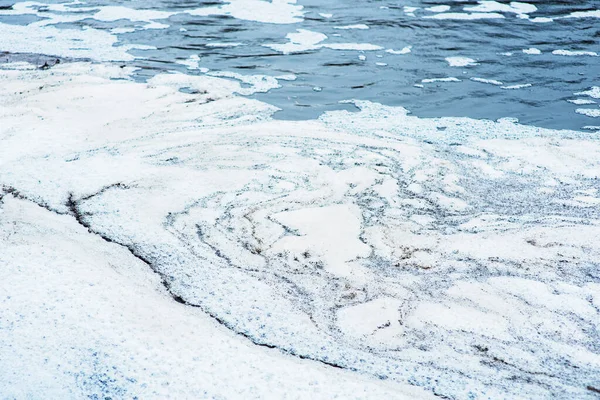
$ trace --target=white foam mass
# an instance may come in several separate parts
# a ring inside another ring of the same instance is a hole
[[[532,86],[533,85],[528,83],[526,84],[519,84],[504,86],[500,87],[503,89],[506,89],[511,90],[518,89],[527,88]]]
[[[7,52],[18,53],[29,53],[44,54],[62,57],[85,58],[101,61],[129,61],[136,58],[127,52],[132,49],[156,49],[150,46],[125,44],[119,46],[117,37],[107,32],[91,28],[85,29],[60,29],[50,26],[23,26],[0,23],[0,49]]]
[[[556,55],[569,56],[591,56],[596,57],[599,55],[595,52],[588,51],[572,50],[559,49],[557,50],[552,51],[552,54]]]
[[[48,4],[37,2],[24,1],[16,3],[9,9],[0,10],[0,15],[34,15],[42,19],[29,24],[29,26],[42,26],[55,25],[61,23],[82,21],[86,19],[93,19],[98,21],[111,22],[119,20],[127,20],[134,23],[139,22],[145,23],[138,29],[164,29],[169,27],[169,25],[157,22],[155,20],[164,20],[177,13],[171,12],[155,10],[134,9],[122,6],[112,6],[82,7],[83,3],[75,1],[69,3],[55,4]]]
[[[166,11],[143,9],[136,9],[123,6],[108,6],[82,7],[83,3],[77,1],[59,4],[48,4],[37,2],[20,2],[7,9],[0,10],[0,15],[35,15],[43,19],[28,25],[33,26],[43,26],[56,24],[64,22],[74,22],[86,19],[94,19],[100,21],[109,21],[126,20],[132,22],[144,22],[140,29],[162,29],[169,28],[168,24],[160,23],[155,20],[165,20],[171,16],[183,13],[198,16],[226,15],[239,19],[266,23],[287,24],[302,22],[304,13],[302,5],[296,5],[296,0],[230,0],[218,5],[178,11]]]
[[[496,1],[478,1],[479,5],[475,6],[465,7],[464,10],[474,12],[482,12],[486,13],[493,12],[499,12],[521,14],[525,14],[532,13],[537,11],[537,7],[533,4],[517,2],[510,2],[510,4],[501,3]]]
[[[494,19],[501,19],[505,18],[502,14],[496,13],[450,13],[446,12],[433,15],[429,15],[422,17],[428,19],[451,20],[471,20]]]
[[[387,53],[397,55],[401,55],[411,53],[412,46],[406,46],[400,50],[388,49],[384,51]]]
[[[534,55],[538,55],[542,53],[541,50],[540,50],[536,48],[527,48],[529,49],[524,49],[521,51],[525,54]]]
[[[591,97],[595,99],[600,99],[600,87],[596,86],[594,86],[589,89],[589,90],[573,93],[576,95],[580,95],[587,96]]]
[[[553,22],[554,20],[553,18],[545,17],[536,17],[529,20],[534,23],[546,23]]]
[[[455,56],[453,57],[446,57],[445,59],[451,67],[459,67],[474,66],[479,64],[473,59],[465,57]]]
[[[593,100],[587,99],[568,99],[567,101],[574,104],[579,105],[586,105],[593,104],[597,103]]]
[[[404,5],[403,10],[406,15],[414,17],[416,15],[413,13],[421,7],[405,6]]]
[[[244,45],[242,44],[244,43],[234,42],[210,42],[205,44],[208,47],[236,47]]]
[[[446,82],[460,82],[461,80],[455,77],[444,77],[442,78],[430,78],[422,79],[421,82],[424,83]]]
[[[335,26],[334,29],[343,30],[353,30],[351,29],[365,30],[369,29],[369,26],[365,24],[355,24],[355,25]]]
[[[595,118],[600,117],[600,108],[593,108],[595,109],[587,108],[580,108],[575,110],[576,113],[590,117],[591,117]]]
[[[321,43],[329,38],[325,34],[303,29],[299,29],[295,32],[288,33],[286,36],[288,43],[282,44],[264,44],[263,46],[267,47],[285,54],[297,53],[326,48],[334,50],[350,50],[367,51],[382,50],[383,47],[376,45],[365,43]]]
[[[451,7],[447,5],[438,5],[440,6],[436,6],[425,8],[427,11],[439,13],[449,11]]]
[[[477,82],[490,84],[498,86],[502,86],[503,84],[504,83],[496,80],[482,78],[476,77],[471,77],[470,80]]]
[[[290,24],[304,21],[304,15],[303,6],[297,4],[297,0],[274,0],[270,1],[264,0],[229,0],[220,5],[199,8],[185,11],[187,14],[198,16],[221,15],[228,15],[237,19],[266,23],[283,24]]]
[[[107,398],[297,397],[326,398],[587,398],[600,371],[598,344],[600,297],[596,260],[600,259],[598,196],[600,141],[596,134],[545,129],[521,125],[513,119],[417,118],[402,108],[352,100],[359,112],[334,111],[310,121],[273,121],[276,107],[237,95],[241,82],[216,77],[161,73],[145,83],[130,80],[131,69],[102,65],[64,63],[44,71],[23,64],[0,67],[0,210],[0,256],[3,323],[0,332],[1,359],[0,372],[4,395],[19,398]]]
[[[592,10],[588,11],[579,11],[573,12],[568,15],[563,17],[564,18],[600,18],[600,10]]]

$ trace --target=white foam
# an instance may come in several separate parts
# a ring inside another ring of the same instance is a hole
[[[208,47],[223,47],[221,48],[230,47],[236,47],[244,45],[242,44],[244,43],[232,42],[210,42],[205,44]]]
[[[347,263],[358,258],[367,257],[370,253],[370,248],[358,239],[361,224],[359,210],[355,205],[336,205],[328,207],[309,208],[275,214],[271,218],[298,232],[300,236],[287,236],[274,243],[272,252],[288,251],[294,254],[300,254],[309,250],[313,255],[319,255],[325,262],[325,267],[329,272],[339,276],[348,276],[351,270]]]
[[[76,1],[70,3],[56,4],[47,4],[35,2],[23,2],[17,3],[9,10],[0,10],[0,15],[23,15],[27,14],[34,15],[44,19],[29,24],[29,26],[45,26],[68,22],[75,22],[87,19],[93,19],[98,21],[111,22],[119,20],[127,20],[133,22],[141,22],[146,23],[139,28],[142,29],[167,29],[169,25],[157,22],[155,20],[166,19],[177,13],[171,12],[152,10],[135,9],[119,6],[80,7],[83,3]],[[128,27],[123,29],[137,29]]]
[[[198,16],[223,15],[228,15],[234,18],[243,20],[260,22],[264,23],[287,24],[302,22],[304,18],[303,6],[297,4],[297,0],[275,0],[271,1],[261,0],[231,0],[222,5],[200,8],[184,11],[188,14]]]
[[[509,4],[500,3],[496,1],[480,1],[478,6],[465,7],[464,11],[481,12],[487,13],[496,12],[510,13],[521,14],[526,14],[536,12],[538,8],[534,5],[527,3],[516,2],[512,2]]]
[[[208,72],[208,68],[201,68],[199,64],[200,64],[200,57],[197,55],[191,55],[188,59],[182,60],[176,60],[174,61],[178,64],[184,65],[190,70],[199,70],[202,72]]]
[[[562,17],[563,18],[600,18],[600,10],[592,10],[588,11],[581,11],[573,12],[566,16]]]
[[[90,28],[81,30],[77,29],[58,29],[51,26],[40,27],[31,25],[27,26],[12,25],[0,23],[0,50],[15,53],[33,53],[75,58],[87,58],[100,61],[129,61],[136,58],[127,52],[132,49],[156,49],[153,47],[133,44],[127,45],[115,46],[118,42],[117,37],[107,32]]]
[[[234,79],[246,84],[250,87],[241,87],[234,92],[244,95],[251,95],[257,93],[265,93],[272,89],[280,88],[281,86],[277,80],[279,78],[265,75],[245,75],[228,71],[212,71],[207,73],[208,75],[216,77],[222,77]],[[286,80],[294,80],[295,76],[283,76],[279,79]]]
[[[134,28],[113,28],[109,31],[112,33],[117,34],[131,33],[136,31],[136,29]]]
[[[220,5],[194,9],[177,12],[141,9],[136,9],[120,6],[80,7],[84,3],[75,2],[60,4],[48,4],[33,2],[25,2],[17,3],[9,10],[0,10],[0,15],[16,15],[31,14],[45,19],[41,21],[30,24],[36,26],[52,25],[64,22],[73,22],[91,19],[110,22],[120,20],[145,23],[140,29],[164,29],[170,26],[156,21],[166,19],[174,15],[185,13],[196,16],[226,15],[239,19],[266,23],[287,24],[302,22],[304,13],[302,6],[296,4],[296,0],[276,0],[272,1],[260,0],[232,0]]]
[[[541,50],[540,50],[536,48],[530,48],[526,49],[523,49],[522,52],[526,54],[533,55],[538,55],[542,53]]]
[[[498,86],[502,86],[503,84],[504,83],[496,80],[494,80],[481,78],[475,77],[471,77],[470,80],[477,82],[495,85]]]
[[[505,18],[502,14],[496,13],[440,13],[434,15],[424,16],[423,18],[431,19],[448,20],[471,20],[494,19],[501,19]]]
[[[526,84],[518,84],[506,86],[502,86],[501,88],[504,89],[512,90],[526,88],[533,86],[529,83]]]
[[[364,24],[355,24],[355,25],[335,26],[334,29],[343,30],[351,30],[355,29],[360,30],[365,30],[369,29],[369,26]]]
[[[446,5],[438,5],[440,6],[436,6],[425,8],[425,10],[432,12],[438,13],[445,12],[450,10],[450,6]]]
[[[600,108],[591,109],[587,108],[580,108],[575,110],[576,113],[590,117],[591,117],[595,118],[600,117]]]
[[[384,49],[380,46],[366,43],[321,43],[329,38],[325,34],[303,29],[299,29],[295,32],[289,33],[286,36],[288,43],[284,44],[264,44],[263,46],[267,47],[285,54],[305,52],[322,48],[326,48],[336,50],[348,50],[371,51]]]
[[[460,80],[455,77],[446,77],[442,78],[432,78],[422,79],[421,82],[424,83],[444,82],[458,82],[462,81]]]
[[[582,95],[591,97],[595,99],[600,99],[600,87],[594,86],[595,87],[591,87],[589,90],[575,93],[573,94],[577,95]]]
[[[336,50],[349,50],[366,51],[370,51],[383,50],[382,46],[366,43],[327,43],[321,45],[321,47]]]
[[[321,47],[320,43],[328,38],[325,34],[304,29],[299,29],[295,32],[289,33],[286,36],[289,42],[285,44],[265,44],[264,46],[283,53],[286,54],[307,51],[317,49]]]
[[[369,336],[376,334],[381,335],[381,330],[393,331],[393,334],[401,334],[403,330],[399,322],[401,318],[400,310],[402,306],[402,301],[392,297],[382,297],[360,304],[341,309],[337,314],[337,321],[344,334],[349,335],[357,339],[370,341]]]
[[[333,14],[329,13],[319,13],[319,17],[320,16],[324,18],[327,18],[328,19],[333,17]]]
[[[453,57],[446,57],[445,59],[451,67],[459,67],[474,66],[479,64],[473,59],[465,57],[455,56]]]
[[[26,201],[5,198],[2,208],[0,228],[3,270],[9,274],[2,285],[4,298],[3,328],[0,332],[1,343],[11,343],[11,350],[0,359],[0,377],[3,395],[13,398],[133,397],[144,398],[232,398],[309,397],[319,399],[338,397],[351,399],[371,397],[402,399],[433,399],[434,396],[416,388],[392,383],[382,384],[379,379],[337,369],[310,361],[302,361],[275,351],[252,345],[239,336],[233,335],[198,309],[177,304],[165,292],[156,274],[122,247],[103,241],[80,226],[70,216],[58,216]]]
[[[411,53],[412,46],[406,46],[400,50],[396,50],[390,49],[385,50],[386,53],[397,55],[401,55]]]
[[[404,6],[403,9],[404,13],[409,16],[415,16],[414,12],[420,8],[418,7],[408,6]]]
[[[418,118],[403,108],[352,100],[358,111],[332,111],[312,121],[274,121],[275,106],[234,94],[242,88],[240,79],[160,73],[146,83],[132,81],[130,69],[109,65],[62,63],[46,71],[22,65],[0,66],[0,138],[0,181],[4,198],[0,205],[0,269],[8,272],[3,282],[3,317],[10,320],[0,331],[0,351],[12,346],[0,360],[0,379],[9,397],[62,398],[81,395],[195,398],[207,397],[420,398],[424,391],[406,392],[405,382],[451,398],[546,398],[557,392],[584,399],[588,377],[600,374],[600,357],[594,352],[600,287],[590,282],[590,270],[600,257],[600,221],[595,181],[600,177],[600,141],[596,134],[525,126],[510,118],[493,121],[464,118]],[[523,379],[512,380],[515,365]],[[177,304],[171,296],[194,306]]]
[[[592,100],[588,99],[568,99],[567,101],[574,104],[579,105],[586,105],[595,104],[596,102]]]
[[[145,28],[154,29],[163,29],[169,27],[169,25],[156,23],[155,21],[161,19],[167,19],[176,13],[156,10],[151,10],[133,9],[121,6],[102,6],[104,7],[99,7],[97,12],[91,12],[93,19],[100,21],[111,22],[119,20],[127,20],[135,22],[145,22],[148,24]],[[81,9],[75,8],[70,11],[93,11],[97,8],[85,8]]]
[[[587,51],[576,51],[561,49],[557,50],[552,51],[552,54],[556,55],[569,56],[591,56],[596,57],[599,55],[595,52]]]
[[[547,23],[555,21],[552,19],[554,18],[544,17],[536,17],[529,20],[534,23]]]

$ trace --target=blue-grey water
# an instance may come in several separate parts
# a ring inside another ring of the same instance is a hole
[[[524,123],[542,127],[579,129],[600,124],[600,118],[574,112],[580,108],[598,109],[597,99],[573,94],[600,85],[600,57],[593,55],[600,52],[600,18],[592,13],[600,8],[600,1],[532,0],[524,4],[538,8],[525,14],[509,11],[491,11],[504,17],[466,20],[428,18],[440,14],[425,9],[432,7],[450,6],[445,12],[469,14],[468,7],[486,5],[511,7],[510,2],[445,1],[297,0],[304,14],[295,23],[273,23],[253,21],[228,15],[193,16],[184,10],[224,5],[220,1],[155,1],[85,0],[69,6],[69,13],[77,13],[77,9],[118,5],[137,10],[173,11],[174,15],[154,21],[166,26],[161,29],[137,29],[132,32],[114,34],[120,43],[154,46],[156,50],[129,50],[130,54],[141,57],[124,63],[142,68],[137,75],[144,78],[165,70],[176,70],[191,74],[202,74],[176,62],[199,56],[199,66],[215,71],[231,71],[247,75],[273,75],[294,74],[298,78],[293,81],[280,80],[281,88],[253,95],[282,109],[275,117],[285,119],[313,119],[324,111],[348,107],[338,102],[347,99],[361,99],[406,107],[415,115],[424,117],[453,116],[493,119],[512,116]],[[303,29],[328,35],[327,43],[365,43],[383,47],[375,51],[341,50],[318,48],[286,55],[263,45],[271,43],[287,43],[286,35]],[[77,21],[52,24],[61,29],[81,29],[89,27],[110,32],[112,28],[132,26],[129,20],[104,21],[89,18]],[[32,7],[43,12],[36,14],[0,15],[0,23],[26,25],[43,20],[44,5],[40,3]],[[478,65],[451,68],[445,57],[469,57]],[[461,81],[422,83],[423,79],[454,77]],[[552,53],[557,50],[582,51],[587,54],[570,56]],[[365,24],[369,29],[336,29],[338,26]],[[211,47],[211,42],[241,44],[235,47]],[[0,5],[6,10],[14,7],[15,1],[0,0]],[[590,17],[563,18],[578,12],[592,12]],[[586,98],[591,104],[577,105],[566,100]],[[391,54],[388,49],[398,51],[411,45],[409,54]],[[522,49],[536,48],[542,54],[525,54]],[[470,78],[493,80],[495,84],[475,81]],[[532,85],[515,89],[505,88],[515,85]],[[44,53],[52,55],[54,50],[50,46]],[[56,4],[60,2],[46,0],[43,4]],[[548,19],[535,23],[534,18]],[[264,10],[256,8],[257,15]]]

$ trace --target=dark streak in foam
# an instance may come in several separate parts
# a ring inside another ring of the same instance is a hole
[[[600,389],[597,388],[590,385],[589,385],[585,388],[588,390],[592,392],[600,394]]]

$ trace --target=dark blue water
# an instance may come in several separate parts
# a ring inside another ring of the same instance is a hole
[[[165,70],[176,70],[192,74],[202,73],[175,62],[199,55],[199,65],[212,71],[231,71],[248,75],[260,74],[269,75],[295,74],[296,81],[279,81],[283,87],[253,96],[283,109],[275,117],[285,119],[312,119],[326,110],[344,108],[338,101],[357,98],[406,107],[418,116],[463,116],[492,119],[514,116],[524,123],[543,127],[578,129],[592,125],[600,125],[600,119],[576,113],[577,108],[598,108],[598,104],[580,105],[569,103],[568,99],[584,98],[591,101],[599,101],[573,94],[600,84],[600,57],[589,55],[568,56],[552,54],[555,50],[582,51],[600,53],[600,18],[562,18],[572,13],[600,10],[600,1],[528,1],[538,10],[520,15],[516,12],[495,11],[505,18],[468,20],[430,19],[437,14],[424,8],[447,5],[451,13],[472,13],[464,8],[478,6],[478,1],[438,1],[414,0],[410,2],[351,0],[298,0],[304,13],[299,22],[283,24],[258,22],[225,15],[197,16],[182,11],[219,5],[223,2],[175,1],[87,1],[69,7],[75,14],[81,8],[120,5],[131,9],[173,11],[177,14],[155,21],[169,26],[162,29],[138,29],[133,32],[115,34],[121,43],[155,46],[157,50],[131,50],[130,53],[141,58],[126,63],[143,68],[137,75],[144,78]],[[338,50],[319,48],[293,54],[283,54],[263,45],[270,43],[287,43],[286,34],[304,29],[328,35],[327,43],[365,43],[381,46],[381,51]],[[64,29],[79,29],[89,27],[108,32],[113,28],[145,24],[124,19],[109,22],[88,18],[83,20],[52,25]],[[45,18],[39,13],[35,15],[0,15],[0,22],[25,25]],[[478,65],[452,68],[444,58],[458,56],[474,59]],[[461,82],[439,82],[422,84],[421,79],[455,77]],[[338,30],[334,27],[364,23],[369,29]],[[236,47],[209,47],[210,42],[242,43]],[[412,46],[409,54],[389,54],[386,49],[401,50],[407,46]],[[500,81],[502,85],[472,81],[472,77]],[[524,54],[522,49],[538,48],[542,54]],[[530,87],[510,90],[503,87],[530,83]],[[542,23],[532,22],[533,18],[551,18],[551,22]],[[0,6],[7,8],[13,3],[2,0]],[[404,6],[418,7],[411,14]],[[500,5],[509,6],[510,2],[501,0]],[[56,16],[69,13],[49,12]],[[319,14],[333,14],[328,19]],[[256,14],[265,12],[257,7]]]

